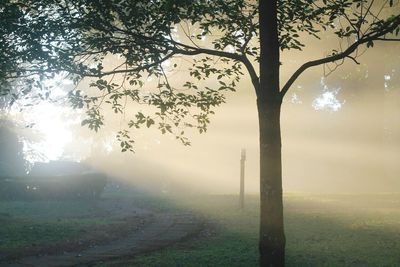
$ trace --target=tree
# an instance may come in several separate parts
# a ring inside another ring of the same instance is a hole
[[[243,73],[243,67],[248,72],[257,97],[260,135],[260,261],[260,266],[284,266],[284,255],[285,241],[283,220],[280,114],[282,99],[299,76],[309,68],[321,65],[327,65],[335,69],[347,58],[357,63],[359,46],[373,47],[375,41],[395,41],[399,32],[400,16],[398,10],[398,1],[352,0],[259,0],[157,0],[153,1],[99,0],[56,1],[52,0],[32,1],[5,0],[1,6],[2,14],[2,43],[0,55],[6,59],[1,66],[3,80],[25,77],[28,85],[27,92],[35,88],[46,91],[38,80],[56,73],[66,73],[77,82],[91,77],[90,90],[76,90],[69,93],[73,108],[87,108],[87,118],[81,123],[97,131],[103,123],[102,108],[108,105],[115,113],[124,113],[127,100],[157,108],[152,116],[137,112],[128,123],[128,127],[135,128],[157,126],[162,133],[172,133],[185,145],[191,144],[184,134],[184,127],[195,128],[204,133],[214,108],[225,101],[224,92],[234,91]],[[347,41],[347,46],[333,51],[328,55],[305,63],[298,68],[284,85],[280,87],[280,53],[284,50],[303,48],[305,34],[318,38],[323,31],[330,31],[341,40]],[[169,78],[167,68],[177,70],[180,66],[189,70],[189,77],[182,85]],[[117,137],[121,143],[122,151],[133,150],[133,141],[127,130],[122,130]],[[143,90],[147,86],[142,79],[151,77],[156,80],[154,88]],[[119,55],[118,59],[111,60],[113,55]],[[211,87],[206,81],[214,81]],[[192,60],[190,64],[181,59]]]
[[[0,119],[0,144],[1,148],[0,157],[0,173],[2,177],[9,176],[21,176],[26,174],[27,163],[24,157],[23,149],[23,145],[20,141],[15,131],[14,126],[12,122],[4,119]]]

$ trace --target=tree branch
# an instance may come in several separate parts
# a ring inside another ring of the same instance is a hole
[[[254,67],[247,57],[244,55],[243,54],[241,62],[243,63],[248,71],[251,78],[252,83],[255,89],[257,95],[259,95],[260,91],[260,81],[258,76],[254,68]]]
[[[129,69],[125,68],[126,69],[115,69],[111,71],[104,72],[96,74],[87,73],[74,69],[59,69],[55,70],[49,69],[43,70],[45,69],[21,69],[17,71],[21,72],[24,72],[26,76],[51,72],[55,72],[64,71],[73,74],[80,75],[86,77],[95,77],[100,78],[106,76],[127,73],[138,72],[149,69],[160,64],[174,56],[175,54],[176,53],[172,52],[159,60],[148,64],[137,66],[139,67]],[[13,76],[9,76],[6,78],[14,78],[23,77],[20,75],[17,75]],[[125,63],[123,63],[119,66],[121,66],[125,65]]]
[[[373,41],[380,41],[385,34],[392,32],[400,25],[400,15],[393,20],[391,25],[385,29],[374,34],[370,34],[358,40],[351,45],[345,50],[343,52],[326,57],[321,59],[310,61],[304,64],[298,69],[296,70],[283,87],[280,93],[281,97],[283,98],[293,84],[303,72],[309,68],[347,58],[361,45]]]
[[[357,63],[355,64],[359,65],[361,64],[357,61],[356,57],[350,56],[350,55],[346,57],[349,58],[355,62],[353,63]]]
[[[177,48],[178,47],[173,48],[173,51],[177,54],[188,55],[192,55],[207,54],[209,55],[222,57],[229,58],[235,60],[242,61],[242,56],[238,54],[223,51],[219,50],[215,50],[204,48],[199,48],[195,47],[185,44],[177,42],[173,40],[171,40],[175,45],[183,47],[185,49]]]
[[[382,41],[395,41],[400,42],[400,38],[378,38],[375,40]]]

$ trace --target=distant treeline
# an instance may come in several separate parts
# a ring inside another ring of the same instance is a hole
[[[13,200],[26,199],[66,199],[70,198],[93,199],[100,197],[107,182],[107,178],[105,174],[94,172],[88,172],[88,173],[69,175],[45,176],[31,176],[9,177],[0,177],[0,199],[9,199]]]

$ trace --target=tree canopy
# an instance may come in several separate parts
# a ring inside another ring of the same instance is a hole
[[[191,144],[184,134],[184,127],[195,127],[201,132],[206,131],[213,108],[225,102],[225,92],[234,90],[247,69],[256,92],[260,90],[259,72],[255,66],[260,57],[259,36],[258,1],[246,0],[165,0],[147,1],[107,0],[91,1],[87,0],[67,1],[44,0],[40,1],[28,0],[21,1],[5,0],[0,5],[2,24],[0,28],[1,35],[0,56],[0,77],[2,93],[12,97],[12,101],[25,96],[46,99],[51,95],[51,88],[47,88],[39,81],[61,73],[74,80],[77,86],[83,79],[90,79],[89,90],[79,86],[69,94],[73,108],[86,108],[87,116],[82,123],[95,130],[99,129],[103,123],[102,107],[109,106],[115,113],[124,113],[127,101],[156,107],[154,114],[145,114],[140,111],[129,117],[128,127],[135,128],[157,126],[162,133],[171,132],[186,145]],[[340,39],[347,39],[347,46],[339,48],[326,56],[309,61],[300,66],[281,88],[280,97],[284,97],[289,88],[304,71],[311,67],[349,59],[357,63],[359,46],[373,47],[375,41],[394,40],[398,37],[400,20],[398,1],[356,0],[280,0],[278,4],[278,30],[280,50],[303,49],[306,34],[319,39],[323,31],[330,31]],[[169,73],[180,70],[182,64],[188,70],[186,81],[181,85],[169,78]],[[123,151],[132,150],[132,141],[127,131],[123,130],[118,135]],[[148,79],[157,81],[152,89],[145,86]]]
[[[285,242],[283,223],[282,175],[280,111],[283,98],[295,81],[309,68],[324,65],[332,72],[348,58],[357,65],[361,47],[373,47],[375,41],[398,41],[400,28],[399,0],[153,0],[78,0],[74,1],[58,0],[3,0],[0,5],[1,32],[0,57],[0,86],[2,95],[10,97],[10,103],[22,97],[42,99],[51,99],[52,88],[40,82],[61,74],[74,81],[76,86],[69,94],[70,105],[75,108],[85,108],[87,117],[81,123],[97,131],[104,123],[104,109],[128,115],[127,128],[156,127],[163,133],[172,133],[185,145],[189,145],[184,129],[188,127],[197,129],[200,133],[206,131],[210,115],[214,113],[214,108],[225,102],[225,93],[238,89],[238,83],[247,71],[257,98],[260,138],[260,266],[284,266]],[[286,50],[302,50],[308,37],[322,38],[324,31],[336,35],[343,45],[327,54],[305,62],[289,77],[280,77],[280,52]],[[117,135],[123,151],[133,150],[133,139],[126,128]],[[127,107],[130,102],[151,107],[154,112],[147,114],[139,110],[134,113]],[[185,78],[176,79],[171,75],[174,71]],[[283,78],[287,81],[280,87],[280,82]]]

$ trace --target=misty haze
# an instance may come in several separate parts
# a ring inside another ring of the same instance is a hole
[[[249,0],[212,1],[61,1],[5,0],[0,5],[0,60],[0,240],[0,266],[282,266],[400,266],[400,60],[400,1],[362,0],[329,1]]]

